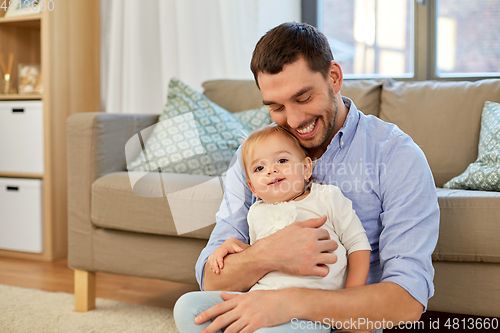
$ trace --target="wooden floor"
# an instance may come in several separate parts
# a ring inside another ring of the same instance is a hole
[[[132,277],[100,273],[96,273],[96,293],[98,298],[111,299],[124,302],[138,304],[161,307],[172,308],[178,298],[183,294],[190,291],[199,290],[197,285],[188,285],[159,280]],[[67,260],[63,260],[52,263],[0,257],[0,284],[38,289],[48,291],[73,293],[74,284],[73,277],[73,271],[67,267]]]
[[[96,273],[97,297],[131,303],[168,308],[172,308],[178,298],[183,294],[190,291],[198,290],[198,286],[175,283],[165,281],[107,274],[103,273]],[[54,292],[62,292],[73,293],[73,271],[67,267],[67,259],[51,263],[0,257],[0,284],[31,288]],[[425,329],[419,328],[394,328],[393,330],[401,332],[427,332],[430,328],[430,323],[435,323],[438,319],[441,324],[439,329],[431,329],[436,333],[450,331],[444,328],[444,324],[448,319],[465,320],[471,318],[476,319],[481,317],[435,312],[430,311],[424,314],[420,320],[425,325]],[[484,331],[472,329],[462,331],[472,333]],[[489,330],[489,332],[498,332],[498,330]]]

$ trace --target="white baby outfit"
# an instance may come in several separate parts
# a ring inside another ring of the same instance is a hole
[[[332,265],[328,265],[330,269],[329,273],[326,277],[308,276],[293,276],[274,271],[262,277],[250,290],[264,290],[294,287],[335,290],[344,288],[347,276],[347,255],[360,250],[371,250],[364,228],[352,207],[351,201],[345,197],[337,186],[312,183],[311,191],[307,197],[299,201],[294,201],[271,204],[261,201],[257,201],[250,207],[247,218],[249,226],[250,242],[251,246],[260,239],[268,236],[296,221],[302,221],[327,215],[327,222],[321,227],[328,231],[331,238],[339,244],[335,253],[339,259]]]

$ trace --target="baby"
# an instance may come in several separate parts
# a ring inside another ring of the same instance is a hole
[[[339,245],[335,253],[338,258],[337,263],[329,266],[330,272],[325,278],[313,276],[292,276],[278,272],[270,272],[260,280],[250,289],[278,289],[290,287],[299,287],[332,290],[358,286],[366,284],[368,274],[371,248],[361,223],[352,207],[350,200],[344,197],[338,187],[331,185],[309,184],[312,173],[312,162],[295,137],[279,126],[270,126],[249,135],[242,148],[242,162],[248,185],[258,200],[250,207],[247,218],[249,226],[250,245],[233,238],[227,240],[208,257],[209,265],[217,275],[223,267],[223,258],[228,254],[240,252],[252,245],[258,240],[268,236],[292,223],[326,215],[328,221],[322,226]],[[347,264],[349,268],[346,275]]]
[[[260,279],[250,290],[268,289],[279,289],[293,287],[334,290],[365,285],[368,277],[371,248],[364,229],[352,206],[351,201],[343,196],[339,188],[333,185],[322,185],[310,181],[312,173],[312,161],[295,137],[279,126],[269,126],[251,134],[243,144],[241,155],[243,167],[248,185],[258,200],[250,207],[247,217],[249,227],[250,245],[233,238],[227,240],[207,258],[211,268],[217,275],[224,266],[224,257],[233,253],[242,252],[259,240],[268,236],[296,221],[302,221],[327,215],[326,223],[321,227],[327,230],[331,238],[339,244],[335,253],[338,259],[335,264],[329,265],[329,273],[326,277],[310,276],[292,276],[276,271],[270,272]],[[174,315],[180,333],[200,331],[210,323],[196,326],[193,321],[198,314],[218,303],[222,302],[219,292],[197,292],[183,295],[174,308]],[[286,324],[266,329],[272,332],[287,332],[300,326],[297,322]],[[329,328],[321,327],[314,332],[330,332]],[[183,312],[194,312],[189,314]]]

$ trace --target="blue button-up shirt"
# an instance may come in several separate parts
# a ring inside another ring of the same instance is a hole
[[[355,107],[351,100],[343,97],[344,104],[348,107],[349,111],[343,126],[335,135],[324,154],[317,160],[313,173],[314,182],[337,185],[351,202],[365,229],[372,248],[368,284],[390,281],[400,285],[426,308],[428,299],[434,294],[433,280],[434,272],[431,257],[437,243],[439,223],[439,209],[434,181],[424,154],[408,135],[401,131],[396,125],[385,122],[373,116],[366,116]],[[249,208],[256,199],[247,184],[238,149],[236,162],[228,171],[224,186],[224,198],[216,217],[217,223],[206,247],[201,253],[196,266],[196,276],[202,290],[205,264],[209,255],[228,238],[236,238],[249,244],[249,230],[246,218]]]

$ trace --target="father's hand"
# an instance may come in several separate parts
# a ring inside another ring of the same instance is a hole
[[[254,244],[254,249],[261,253],[259,257],[267,260],[267,264],[274,270],[291,275],[302,276],[309,276],[313,275],[323,277],[328,274],[329,269],[325,264],[334,264],[337,260],[337,256],[331,252],[336,250],[338,246],[337,242],[331,239],[327,230],[320,228],[326,221],[326,215],[322,217],[299,222],[295,222],[270,236],[260,240]]]
[[[215,333],[227,326],[225,333],[231,333],[242,332],[249,333],[264,327],[271,327],[283,324],[292,320],[294,311],[293,307],[296,302],[283,302],[293,289],[282,289],[280,290],[257,290],[242,294],[230,294],[223,292],[220,294],[224,301],[201,313],[195,320],[195,324],[201,324],[211,319],[216,318],[208,327],[204,329],[201,333]]]

